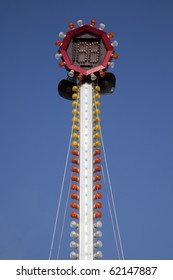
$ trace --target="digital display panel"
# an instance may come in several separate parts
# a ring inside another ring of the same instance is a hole
[[[72,51],[72,61],[74,65],[81,67],[92,67],[98,65],[100,62],[100,39],[75,39],[73,40]]]

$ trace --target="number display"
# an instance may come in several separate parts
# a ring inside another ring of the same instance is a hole
[[[99,63],[100,55],[100,43],[98,40],[96,41],[87,40],[83,41],[77,41],[79,40],[73,42],[72,59],[73,64],[79,65],[83,67],[94,66],[98,63]]]
[[[156,273],[157,267],[129,267],[131,268],[123,267],[112,267],[109,272],[110,275],[154,275]]]

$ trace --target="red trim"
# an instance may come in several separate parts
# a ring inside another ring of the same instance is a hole
[[[81,73],[85,75],[88,75],[92,73],[98,72],[99,70],[106,69],[108,66],[108,62],[109,62],[111,58],[111,54],[113,53],[114,49],[112,45],[111,44],[110,40],[107,35],[107,33],[103,31],[89,25],[84,25],[84,26],[71,30],[66,33],[66,37],[64,39],[60,48],[63,58],[66,64],[67,69],[77,71],[75,72]],[[87,32],[87,31],[101,38],[104,44],[107,51],[107,52],[103,60],[102,64],[96,67],[92,68],[88,70],[83,70],[85,69],[76,66],[72,64],[71,63],[70,59],[67,53],[67,49],[69,45],[72,38],[83,33]]]

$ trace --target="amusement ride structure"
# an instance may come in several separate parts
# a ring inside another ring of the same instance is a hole
[[[61,97],[72,101],[73,110],[71,139],[70,143],[72,156],[71,161],[72,165],[71,170],[71,182],[70,186],[71,206],[72,209],[70,215],[72,220],[71,223],[72,230],[70,234],[72,240],[70,244],[72,251],[69,258],[83,260],[90,260],[102,258],[101,246],[103,245],[101,240],[102,234],[101,230],[102,224],[101,220],[102,216],[102,197],[104,194],[102,186],[102,181],[104,177],[102,162],[102,153],[105,158],[105,153],[100,122],[100,96],[110,94],[114,91],[116,83],[116,77],[111,73],[107,72],[108,67],[114,67],[114,63],[111,59],[117,59],[118,55],[114,52],[114,47],[118,46],[117,41],[110,42],[114,36],[113,32],[108,34],[104,31],[105,25],[101,24],[96,29],[96,21],[92,19],[89,25],[83,25],[83,20],[77,20],[77,29],[72,22],[68,25],[70,30],[65,34],[62,32],[58,33],[62,41],[56,41],[56,44],[59,48],[55,56],[56,59],[60,59],[59,66],[65,67],[68,72],[68,77],[60,82],[58,86],[58,90]],[[113,224],[114,235],[117,247],[119,259],[123,259],[124,257],[113,196],[109,174],[108,177],[115,221],[117,235]],[[53,245],[59,212],[59,205],[58,207],[49,258],[51,258]],[[106,160],[106,170],[108,171],[107,162]],[[62,196],[62,188],[61,190],[60,197]]]

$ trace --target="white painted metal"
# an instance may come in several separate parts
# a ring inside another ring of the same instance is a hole
[[[93,260],[93,103],[92,84],[84,83],[80,88],[80,210],[79,215],[80,213],[79,226],[79,260]]]

